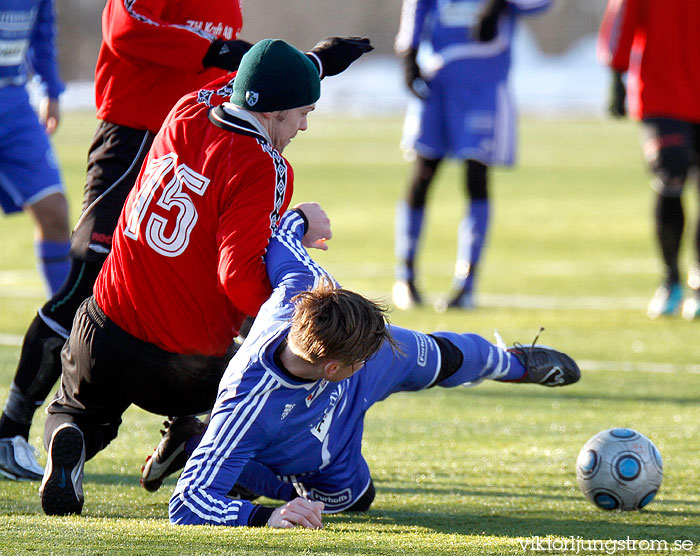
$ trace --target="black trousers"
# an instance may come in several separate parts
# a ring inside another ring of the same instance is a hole
[[[132,403],[154,414],[174,416],[190,415],[210,411],[214,404],[220,379],[236,349],[234,343],[223,357],[175,354],[133,337],[107,318],[91,296],[78,309],[70,337],[61,353],[63,372],[58,393],[48,408],[44,439],[47,450],[54,430],[63,423],[74,422],[84,433],[88,460],[104,448],[116,437],[123,413]]]

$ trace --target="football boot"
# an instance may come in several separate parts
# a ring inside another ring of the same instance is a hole
[[[159,444],[151,455],[149,455],[143,468],[140,482],[141,486],[150,492],[154,492],[158,490],[166,477],[183,468],[189,456],[185,450],[185,444],[190,438],[203,433],[207,425],[194,416],[172,417],[163,422],[165,429],[161,430],[162,438]]]
[[[84,499],[82,486],[84,467],[86,457],[83,432],[73,423],[64,423],[53,432],[48,451],[48,459],[42,483],[39,491],[43,511],[48,515],[57,515],[80,514],[82,510]]]

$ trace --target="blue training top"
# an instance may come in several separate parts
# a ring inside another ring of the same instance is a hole
[[[50,98],[57,98],[65,88],[59,76],[56,54],[55,39],[55,20],[52,0],[4,0],[0,5],[0,88],[10,85],[21,86],[27,82],[28,74],[36,75]]]
[[[399,31],[396,38],[395,47],[400,54],[411,48],[419,49],[418,61],[425,77],[429,79],[448,64],[455,62],[466,64],[464,77],[471,75],[478,81],[503,81],[508,74],[511,62],[511,51],[516,20],[519,15],[539,12],[549,8],[552,0],[508,0],[506,8],[499,18],[497,35],[492,41],[480,42],[472,38],[470,32],[484,3],[484,0],[404,0]]]
[[[293,483],[307,498],[324,501],[326,513],[348,509],[370,485],[369,468],[361,455],[362,423],[366,412],[372,404],[399,390],[418,390],[433,384],[440,370],[440,352],[434,339],[424,334],[392,326],[391,335],[402,347],[399,355],[387,344],[356,373],[341,382],[308,381],[293,377],[279,368],[274,359],[275,351],[287,336],[294,307],[290,300],[293,296],[314,286],[326,272],[310,258],[301,244],[304,228],[303,218],[293,211],[287,211],[270,243],[266,257],[268,273],[274,292],[262,307],[246,340],[234,357],[222,379],[211,421],[203,439],[189,460],[170,501],[171,522],[182,524],[248,525],[252,514],[260,507],[243,500],[234,500],[225,497],[251,460],[270,470],[279,480]]]

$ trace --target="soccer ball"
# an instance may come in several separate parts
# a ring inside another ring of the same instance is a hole
[[[590,502],[601,509],[610,510],[637,510],[647,505],[654,499],[661,485],[663,473],[662,458],[654,443],[641,433],[627,428],[613,428],[594,435],[582,448],[576,461],[576,475],[580,489]]]

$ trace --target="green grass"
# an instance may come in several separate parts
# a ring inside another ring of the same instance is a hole
[[[521,123],[521,153],[518,168],[493,171],[494,220],[479,280],[480,307],[471,312],[438,314],[427,308],[390,315],[393,323],[423,330],[473,331],[492,339],[495,328],[507,342],[529,342],[544,325],[541,342],[562,348],[583,363],[584,377],[578,385],[561,390],[498,384],[397,395],[374,407],[367,417],[364,450],[379,493],[369,514],[328,516],[324,531],[174,527],[167,523],[167,502],[175,481],[170,478],[159,492],[150,495],[138,486],[139,465],[158,440],[159,418],[133,407],[126,413],[118,440],[86,465],[84,516],[48,519],[41,513],[36,484],[0,481],[0,554],[460,554],[574,554],[521,545],[534,539],[594,541],[663,540],[676,554],[697,554],[700,541],[700,412],[697,401],[700,388],[698,324],[675,319],[648,321],[643,309],[659,278],[651,224],[652,197],[642,160],[637,127],[629,122],[526,120]],[[285,153],[295,167],[295,202],[319,200],[332,218],[334,235],[328,252],[314,254],[346,286],[387,301],[393,280],[394,204],[404,194],[409,168],[397,147],[402,123],[396,117],[376,120],[335,119],[318,115]],[[609,513],[594,509],[579,492],[574,473],[576,455],[589,436],[614,425],[636,428],[654,440],[665,459],[665,479],[659,496],[644,512]],[[5,399],[20,349],[10,341],[22,335],[43,297],[32,253],[32,226],[26,215],[0,219],[0,333],[5,345],[0,346],[0,398]],[[430,199],[427,231],[420,259],[420,281],[431,302],[448,290],[454,258],[457,224],[464,208],[460,166],[450,163],[442,169]],[[78,214],[88,145],[96,124],[89,114],[66,114],[55,142],[69,189],[74,220]],[[614,554],[659,554],[659,550],[637,548],[614,546]],[[40,447],[44,416],[39,411],[30,441]],[[673,550],[674,541],[692,541],[692,550]],[[610,544],[580,553],[612,554]]]

